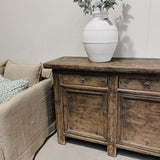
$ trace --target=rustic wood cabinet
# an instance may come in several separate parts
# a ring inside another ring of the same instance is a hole
[[[69,57],[64,57],[51,61],[44,64],[44,68],[52,68],[53,72],[55,95],[56,116],[58,141],[61,145],[66,143],[65,137],[70,137],[88,141],[105,145],[107,146],[108,155],[115,156],[117,148],[120,148],[160,157],[160,59],[126,59],[120,58],[114,59],[110,62],[106,63],[95,63],[89,62],[87,58]]]

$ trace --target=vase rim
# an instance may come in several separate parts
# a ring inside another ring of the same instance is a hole
[[[108,11],[94,11],[93,13],[93,17],[96,18],[100,18],[105,19],[103,18],[108,18]]]

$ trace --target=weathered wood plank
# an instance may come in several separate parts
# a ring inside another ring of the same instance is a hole
[[[160,122],[160,99],[155,101],[155,100],[149,98],[147,99],[142,96],[144,95],[139,95],[139,99],[132,98],[132,95],[128,94],[126,98],[125,95],[121,94],[118,95],[121,96],[119,117],[119,121],[121,121],[119,134],[119,144],[122,144],[152,151],[159,152],[160,154]]]
[[[93,63],[89,61],[87,57],[63,57],[58,59],[44,63],[44,67],[49,68],[51,68],[63,70],[75,70],[73,71],[79,70],[84,72],[85,71],[102,72],[115,73],[113,72],[124,73],[132,73],[141,74],[139,73],[146,74],[156,74],[154,73],[160,74],[160,59],[153,59],[135,58],[113,58],[110,62],[104,63]]]
[[[53,75],[54,79],[54,91],[55,105],[56,115],[57,131],[58,143],[63,144],[65,144],[66,143],[64,134],[64,130],[63,115],[63,110],[62,97],[62,93],[59,83],[59,74],[55,72],[54,73]]]
[[[118,80],[118,76],[116,75],[110,75],[108,79],[108,85],[109,89],[108,98],[108,144],[107,149],[108,155],[112,156],[116,156],[117,154],[116,144],[117,134],[117,92]]]

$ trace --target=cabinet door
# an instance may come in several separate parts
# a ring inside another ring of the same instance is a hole
[[[107,94],[102,92],[88,91],[84,90],[72,89],[65,89],[67,88],[63,89],[63,97],[64,113],[64,117],[65,133],[70,134],[77,135],[93,139],[101,140],[102,141],[106,141],[107,137]]]
[[[118,115],[118,143],[122,145],[131,147],[155,153],[155,155],[160,155],[160,97],[151,96],[147,95],[126,93],[119,93]]]

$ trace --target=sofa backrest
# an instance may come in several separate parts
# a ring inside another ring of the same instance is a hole
[[[41,81],[45,79],[52,78],[52,70],[51,69],[47,69],[41,68],[40,74],[39,81]],[[0,63],[0,74],[3,76],[5,76],[4,73],[7,62],[9,62],[8,59],[7,61],[1,62]],[[5,77],[9,79],[11,78],[7,77]],[[24,73],[23,74],[24,76]]]

